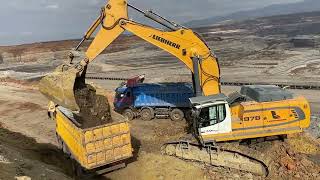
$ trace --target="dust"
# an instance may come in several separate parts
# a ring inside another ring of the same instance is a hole
[[[97,126],[112,122],[111,114],[109,105],[108,100],[105,96],[98,94],[95,88],[95,87],[85,83],[84,81],[80,79],[81,80],[76,80],[75,88],[74,93],[75,91],[75,96],[76,102],[78,105],[80,109],[80,111],[78,115],[76,115],[76,120],[81,124],[81,128],[88,128]]]

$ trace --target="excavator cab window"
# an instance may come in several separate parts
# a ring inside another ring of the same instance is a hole
[[[225,104],[219,104],[221,105],[216,105],[208,107],[202,108],[200,113],[199,116],[199,120],[200,128],[205,127],[211,126],[219,123],[225,120],[226,116],[226,111]]]

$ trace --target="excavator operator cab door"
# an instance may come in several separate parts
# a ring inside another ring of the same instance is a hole
[[[202,135],[219,134],[224,133],[228,133],[232,131],[231,116],[230,110],[229,106],[227,102],[215,102],[217,103],[204,104],[195,108],[199,109],[198,110],[197,122],[198,126],[198,131],[200,136]]]

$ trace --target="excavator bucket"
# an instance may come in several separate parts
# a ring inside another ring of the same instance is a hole
[[[66,65],[62,65],[57,68],[54,72],[49,74],[40,80],[39,87],[40,92],[44,95],[50,100],[57,104],[69,109],[73,111],[77,111],[79,110],[79,106],[77,105],[74,93],[74,87],[76,82],[77,76],[77,70],[73,68],[64,71],[62,67]]]

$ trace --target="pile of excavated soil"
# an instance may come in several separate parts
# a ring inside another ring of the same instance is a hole
[[[271,179],[320,179],[320,162],[316,160],[320,157],[319,150],[319,144],[310,139],[306,133],[302,133],[291,136],[283,142],[279,140],[274,140],[252,144],[249,145],[249,147],[255,149],[271,158],[272,162],[269,170],[272,171],[268,177]]]
[[[275,150],[273,154],[276,160],[274,161],[276,162],[274,167],[276,170],[273,176],[278,177],[284,179],[320,179],[320,165],[319,158],[320,156],[319,151],[310,151],[309,147],[316,146],[308,140],[304,142],[300,143],[300,146],[307,146],[308,148],[304,149],[296,149],[297,146],[293,145],[298,139],[298,142],[300,138],[294,138],[292,139],[288,139],[288,143],[283,143],[278,146]]]
[[[101,125],[112,122],[110,108],[107,97],[103,95],[97,93],[96,89],[93,86],[80,82],[75,85],[75,94],[76,102],[79,106],[80,110],[79,114],[76,115],[76,120],[81,124],[81,128],[89,128]]]

